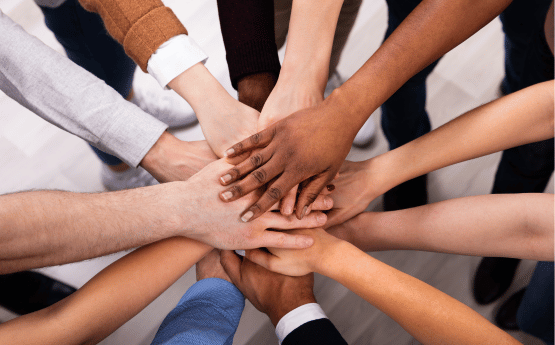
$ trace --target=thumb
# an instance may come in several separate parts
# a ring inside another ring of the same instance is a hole
[[[220,262],[224,270],[230,278],[234,285],[239,286],[241,281],[241,266],[242,260],[232,251],[226,250],[222,250],[220,254]]]

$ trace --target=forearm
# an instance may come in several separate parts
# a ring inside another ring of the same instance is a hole
[[[294,82],[308,85],[316,88],[323,93],[328,78],[330,58],[335,31],[339,14],[343,1],[339,0],[316,1],[312,0],[293,0],[286,51],[281,73],[276,87],[279,88],[281,84],[289,85]]]
[[[3,62],[0,66],[0,89],[16,101],[48,122],[85,140],[102,150],[117,156],[131,166],[136,167],[167,127],[167,126],[122,98],[118,93],[94,76],[47,46],[35,37],[30,35],[0,11],[0,58]]]
[[[176,235],[179,231],[180,215],[172,214],[172,205],[161,195],[169,195],[169,189],[174,188],[174,183],[156,186],[118,192],[92,194],[51,191],[24,192],[0,197],[0,273],[5,273],[84,260],[132,248]]]
[[[363,251],[388,250],[417,250],[479,256],[495,256],[547,261],[553,261],[554,197],[550,194],[505,194],[476,196],[454,199],[404,210],[381,213],[363,213],[344,226],[347,231],[338,230],[340,235]]]
[[[427,134],[400,147],[379,156],[369,161],[369,169],[374,169],[373,175],[378,175],[384,192],[397,185],[413,178],[450,165],[528,143],[539,141],[552,138],[554,127],[553,108],[554,96],[553,81],[549,81],[532,86],[477,108],[455,119]]]
[[[319,272],[337,281],[366,300],[386,314],[398,323],[410,334],[423,344],[474,344],[478,343],[499,344],[519,344],[516,340],[489,322],[475,311],[449,296],[419,280],[397,270],[367,255],[345,241],[324,261],[333,265],[321,265]]]
[[[460,0],[454,1],[428,0],[422,2],[401,24],[363,66],[360,70],[332,95],[329,100],[338,99],[340,104],[349,104],[349,117],[354,117],[353,121],[348,125],[361,127],[369,116],[409,79],[425,67],[465,40],[497,16],[510,4],[511,0]]]
[[[198,63],[172,80],[168,85],[188,102],[195,112],[207,141],[218,157],[223,157],[223,152],[234,143],[241,140],[254,133],[259,113],[253,109],[241,104],[230,95],[202,63]],[[223,135],[229,131],[229,135]]]
[[[102,340],[142,310],[170,286],[209,251],[210,247],[190,239],[176,237],[152,244],[137,250],[114,263],[98,274],[74,294],[49,308],[17,318],[0,326],[0,342],[26,344],[95,344]]]

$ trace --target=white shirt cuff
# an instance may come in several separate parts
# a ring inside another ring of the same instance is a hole
[[[318,303],[308,303],[297,308],[291,311],[281,318],[276,327],[275,331],[280,343],[281,344],[286,337],[293,331],[304,324],[308,322],[320,319],[327,318],[324,312]]]
[[[168,89],[167,84],[176,77],[194,65],[200,62],[205,63],[208,57],[196,43],[196,42],[187,35],[181,34],[171,38],[160,46],[150,58],[147,65],[147,70],[150,75],[153,76],[164,89]]]

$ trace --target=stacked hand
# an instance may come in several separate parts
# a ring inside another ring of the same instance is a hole
[[[254,306],[260,311],[268,315],[274,326],[276,326],[280,319],[289,312],[305,304],[316,302],[313,292],[314,278],[313,274],[308,274],[301,277],[291,277],[269,271],[245,258],[241,258],[231,251],[221,251],[221,263],[225,271],[233,283]]]
[[[227,157],[232,158],[261,147],[261,150],[233,168],[221,175],[222,184],[229,185],[244,177],[242,181],[220,193],[223,201],[234,201],[269,183],[267,190],[241,217],[246,221],[256,219],[280,200],[297,184],[306,181],[298,198],[296,213],[297,219],[302,219],[308,208],[327,184],[335,177],[349,151],[356,132],[343,125],[338,119],[339,110],[324,106],[326,102],[321,104],[295,113],[277,122],[266,129],[235,145],[226,152]]]
[[[210,164],[183,184],[175,184],[170,187],[172,195],[189,195],[188,199],[183,201],[183,207],[188,207],[196,217],[185,219],[177,218],[177,223],[187,227],[180,232],[181,235],[191,238],[221,249],[244,249],[264,247],[297,248],[304,248],[312,245],[312,239],[307,236],[294,236],[285,232],[271,231],[275,229],[284,230],[302,228],[311,228],[324,225],[327,218],[322,212],[314,212],[300,221],[293,216],[284,216],[276,212],[268,212],[264,214],[255,221],[247,223],[241,221],[236,215],[245,207],[256,199],[259,192],[255,191],[236,203],[226,204],[218,200],[218,196],[224,188],[218,183],[218,177],[231,166],[222,159]],[[329,210],[333,204],[330,197],[321,195],[317,199],[314,206],[314,210]],[[174,214],[179,215],[179,209]],[[189,232],[188,229],[196,229]]]

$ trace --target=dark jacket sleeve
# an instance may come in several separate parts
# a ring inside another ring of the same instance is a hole
[[[275,41],[274,20],[274,9],[273,0],[217,0],[221,28],[232,85],[236,90],[238,81],[242,78],[249,75],[264,72],[274,73],[277,79],[280,69],[280,65]]]
[[[329,319],[318,319],[306,323],[297,328],[288,335],[287,336],[282,343],[282,345],[312,344],[327,345],[347,345],[347,343],[333,324]]]

